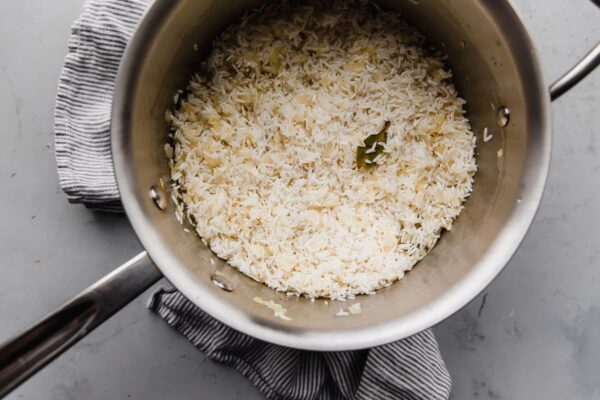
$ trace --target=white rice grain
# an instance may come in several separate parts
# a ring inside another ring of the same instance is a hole
[[[493,139],[493,135],[489,134],[489,129],[486,127],[485,126],[483,133],[483,140],[484,142],[488,142]]]

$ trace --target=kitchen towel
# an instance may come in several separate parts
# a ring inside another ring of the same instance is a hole
[[[324,399],[351,399],[355,400],[388,399],[427,400],[448,399],[450,390],[451,380],[440,354],[436,340],[430,329],[403,340],[366,350],[338,352],[322,352],[302,351],[278,346],[252,338],[228,327],[209,316],[175,290],[162,289],[154,294],[148,307],[157,313],[170,325],[186,337],[211,359],[231,365],[244,375],[268,398],[285,400]],[[60,183],[70,202],[84,204],[89,207],[107,211],[122,211],[112,165],[110,142],[110,126],[112,93],[120,59],[128,40],[151,0],[88,0],[83,7],[82,13],[73,25],[64,66],[60,75],[55,113],[55,131],[56,155]]]

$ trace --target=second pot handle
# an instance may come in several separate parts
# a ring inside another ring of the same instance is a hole
[[[144,251],[115,270],[88,288],[21,334],[0,346],[0,398],[6,395],[24,381],[55,358],[61,354],[161,278],[161,274]]]
[[[551,100],[554,101],[573,87],[592,71],[600,65],[600,42],[583,58],[573,67],[569,70],[560,78],[550,85],[550,92]]]

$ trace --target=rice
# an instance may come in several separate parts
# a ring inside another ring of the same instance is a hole
[[[348,310],[350,314],[354,315],[358,315],[362,313],[361,304],[362,303],[355,303],[350,306]]]
[[[279,291],[311,297],[327,297],[339,300],[373,292],[398,280],[434,246],[443,228],[449,231],[471,189],[476,166],[474,157],[475,139],[463,110],[464,100],[458,97],[441,57],[424,48],[425,38],[395,14],[363,2],[317,2],[309,4],[274,3],[244,15],[239,24],[227,28],[214,42],[212,53],[193,77],[176,110],[166,116],[172,127],[173,146],[164,147],[170,160],[177,219],[193,221],[197,233],[218,256],[243,273]],[[376,134],[389,121],[386,141],[374,144],[372,152],[381,149],[364,169],[357,168],[357,150],[369,135]]]
[[[485,127],[483,133],[483,140],[484,142],[488,142],[493,139],[493,135],[489,134],[489,131],[487,127]]]
[[[272,300],[266,300],[262,298],[258,297],[253,297],[253,301],[266,307],[272,310],[274,314],[273,315],[274,317],[283,319],[289,321],[293,320],[286,315],[287,311],[283,306],[277,303]]]
[[[343,310],[343,308],[339,308],[341,309],[336,313],[336,316],[341,317],[345,316],[349,316],[351,314],[348,312]]]

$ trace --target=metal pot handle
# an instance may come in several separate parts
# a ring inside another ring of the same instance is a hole
[[[584,57],[573,67],[557,80],[549,86],[551,99],[553,102],[569,90],[578,83],[593,70],[600,65],[600,42]]]
[[[122,265],[86,289],[24,332],[0,346],[0,397],[4,396],[78,341],[161,278],[161,274],[144,251]]]

